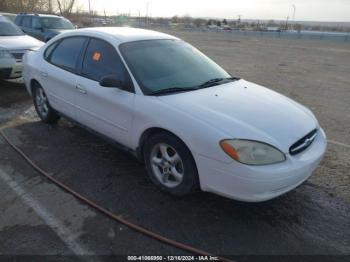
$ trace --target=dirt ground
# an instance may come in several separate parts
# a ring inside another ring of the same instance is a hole
[[[350,255],[350,101],[350,44],[321,41],[274,39],[255,37],[243,37],[214,33],[166,32],[179,36],[194,45],[221,65],[231,74],[265,86],[284,94],[309,107],[315,114],[328,135],[329,143],[325,158],[313,176],[305,183],[288,194],[264,203],[252,204],[230,200],[207,193],[200,193],[184,198],[173,198],[157,190],[146,177],[144,166],[129,155],[66,120],[61,120],[57,126],[48,126],[39,121],[33,109],[31,100],[20,82],[12,83],[0,81],[0,126],[16,144],[37,163],[51,174],[83,194],[125,218],[171,238],[220,255],[322,255],[322,257],[310,257],[318,261],[326,261],[325,255],[336,255],[335,259],[346,260],[341,255]],[[81,203],[42,178],[0,139],[0,254],[48,254],[52,255],[91,254],[97,255],[140,254],[187,254],[181,251],[140,235],[129,229],[112,221]],[[250,261],[243,257],[237,261]]]

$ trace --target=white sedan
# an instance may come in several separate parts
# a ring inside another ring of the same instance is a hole
[[[9,79],[18,78],[22,76],[22,58],[25,52],[30,49],[40,47],[44,43],[24,34],[22,30],[5,17],[0,14],[0,79]]]
[[[104,27],[78,30],[61,34],[36,51],[27,53],[24,59],[24,78],[27,89],[32,96],[39,117],[46,123],[54,123],[63,115],[119,143],[145,162],[148,175],[154,184],[173,195],[181,196],[199,189],[239,200],[256,202],[270,199],[290,191],[305,181],[317,167],[326,150],[326,136],[312,112],[305,107],[288,98],[262,86],[231,76],[223,69],[191,45],[173,36],[152,31],[128,28],[108,28]]]

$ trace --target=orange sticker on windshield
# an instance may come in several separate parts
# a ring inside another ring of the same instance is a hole
[[[92,59],[95,61],[99,61],[101,57],[101,53],[97,52],[94,52]]]

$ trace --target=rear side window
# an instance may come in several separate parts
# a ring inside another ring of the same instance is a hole
[[[84,59],[82,71],[82,75],[88,78],[96,81],[100,81],[102,77],[109,75],[113,75],[119,79],[126,81],[127,73],[123,63],[119,55],[114,47],[108,43],[102,40],[96,39],[91,39],[88,45]]]
[[[58,44],[60,42],[58,41],[52,44],[45,50],[44,55],[45,60],[50,61],[50,58],[53,51]]]
[[[28,28],[31,28],[31,25],[32,21],[31,23],[32,18],[30,16],[26,16],[24,17],[23,17],[22,21],[21,26]]]
[[[53,51],[49,58],[49,62],[57,66],[69,71],[75,72],[76,70],[77,63],[82,49],[87,38],[83,37],[68,37],[70,38],[63,39]],[[47,49],[50,49],[51,45],[50,47]],[[49,51],[51,50],[46,50]]]

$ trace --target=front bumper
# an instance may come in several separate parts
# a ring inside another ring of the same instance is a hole
[[[22,61],[21,61],[14,59],[8,58],[10,59],[0,59],[0,78],[3,79],[11,79],[20,78],[22,75]]]
[[[298,186],[310,177],[319,164],[323,157],[326,150],[326,137],[324,132],[321,128],[318,135],[312,145],[303,152],[295,156],[287,155],[287,160],[282,163],[272,165],[260,166],[250,166],[239,163],[235,161],[229,164],[210,159],[198,154],[194,154],[199,172],[200,182],[202,190],[215,193],[233,199],[249,202],[257,202],[269,200],[285,193],[293,189]]]

